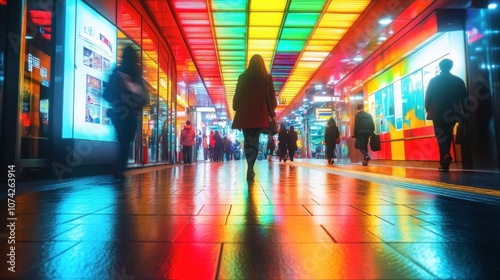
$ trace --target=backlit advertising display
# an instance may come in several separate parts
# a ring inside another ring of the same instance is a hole
[[[115,26],[87,5],[81,1],[76,1],[73,9],[68,9],[69,14],[67,18],[71,23],[73,18],[75,25],[67,24],[66,34],[74,33],[66,37],[66,50],[68,54],[65,59],[74,66],[73,91],[65,90],[65,115],[72,116],[63,120],[63,138],[70,138],[90,140],[115,141],[115,132],[111,122],[106,113],[111,105],[102,98],[103,91],[114,67],[116,66],[116,37],[117,31]],[[65,81],[69,84],[71,79],[67,77]],[[71,105],[71,109],[67,109],[68,105]],[[74,53],[68,51],[74,49]],[[64,87],[70,89],[69,85]],[[68,75],[68,71],[64,72]]]

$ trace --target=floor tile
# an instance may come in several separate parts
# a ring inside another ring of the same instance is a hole
[[[245,244],[223,244],[222,256],[218,279],[433,279],[433,275],[424,270],[386,245],[382,244],[338,244],[334,243],[312,244],[272,244],[265,246],[249,246]]]
[[[151,279],[214,279],[220,252],[220,244],[183,244],[161,243],[126,243],[104,242],[82,242],[56,257],[22,276],[34,279]]]
[[[216,225],[187,225],[182,232],[174,241],[183,243],[187,242],[206,243],[277,243],[300,242],[334,242],[324,229],[320,225],[305,227],[298,225],[289,225],[283,226],[269,225],[269,226],[257,224],[253,221],[247,224],[241,225],[228,225],[224,226]],[[250,216],[244,216],[251,221],[260,217]]]
[[[500,274],[500,259],[490,257],[497,254],[500,250],[500,243],[468,243],[404,243],[388,244],[393,248],[414,262],[440,279],[497,279]]]
[[[489,176],[488,180],[476,172],[454,170],[445,178],[434,172],[418,170],[412,167],[400,168],[377,166],[375,161],[365,168],[357,164],[340,164],[328,167],[323,160],[297,160],[292,163],[257,161],[255,168],[257,174],[255,183],[245,181],[246,162],[203,163],[131,169],[123,181],[114,180],[111,176],[92,176],[60,182],[19,182],[20,193],[16,195],[16,273],[9,275],[5,262],[0,263],[0,278],[23,279],[259,279],[494,279],[499,275],[500,195],[479,196],[454,190],[447,191],[442,183],[479,185],[490,185],[492,191],[500,182],[500,176]],[[7,256],[9,231],[0,229],[0,253]],[[6,220],[8,215],[3,211],[0,218]],[[5,202],[5,195],[0,194],[0,202]],[[396,179],[391,181],[381,175]]]

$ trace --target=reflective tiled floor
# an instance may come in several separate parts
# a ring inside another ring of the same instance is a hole
[[[11,250],[8,228],[2,227],[0,278],[43,279],[451,279],[498,279],[500,272],[500,179],[499,173],[452,170],[446,174],[433,169],[378,166],[374,163],[365,168],[358,164],[337,164],[328,167],[325,160],[298,160],[292,163],[258,161],[256,165],[256,181],[249,185],[245,180],[245,161],[217,163],[201,162],[191,165],[176,165],[128,171],[126,180],[120,182],[108,176],[96,176],[59,182],[34,182],[18,183],[15,199],[15,273],[8,271],[11,266],[5,259]],[[1,220],[7,221],[7,194],[3,185]]]

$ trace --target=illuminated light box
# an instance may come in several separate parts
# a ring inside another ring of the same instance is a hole
[[[215,107],[196,107],[196,111],[199,112],[216,112]]]
[[[115,130],[106,113],[112,106],[102,98],[102,93],[116,64],[116,53],[117,31],[116,27],[82,1],[68,2],[65,49],[76,50],[65,57],[65,65],[71,65],[65,68],[66,77],[64,86],[63,111],[64,116],[63,121],[62,138],[104,141],[115,141]]]
[[[333,109],[331,108],[316,108],[315,111],[315,117],[316,121],[327,121],[331,118],[333,117]]]

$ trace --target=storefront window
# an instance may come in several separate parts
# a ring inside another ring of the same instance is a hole
[[[159,89],[158,116],[158,123],[159,135],[158,140],[159,146],[158,157],[158,161],[168,161],[169,159],[168,155],[169,151],[168,139],[168,124],[167,120],[169,104],[168,103],[169,98],[168,96],[170,92],[169,88],[171,85],[171,80],[167,74],[169,65],[168,60],[169,56],[164,47],[160,48],[160,58]]]
[[[143,111],[142,136],[143,144],[142,142],[143,147],[147,145],[148,155],[148,162],[157,162],[158,142],[158,116],[159,110],[158,105],[158,64],[145,52],[143,52],[143,75],[148,93],[150,94],[150,107],[145,107]]]
[[[143,112],[142,137],[143,153],[146,146],[147,146],[147,162],[156,162],[158,157],[159,137],[158,116],[159,112],[158,85],[158,73],[159,69],[158,62],[159,51],[158,50],[159,44],[158,39],[148,24],[143,23],[142,46],[143,55],[142,56],[143,75],[148,92],[150,95],[150,107],[146,107]]]
[[[2,123],[2,117],[3,113],[2,113],[4,94],[4,83],[5,63],[5,52],[6,40],[5,42],[6,36],[6,28],[0,28],[0,123]],[[7,19],[6,2],[2,3],[0,0],[0,19],[1,17],[0,23],[3,26],[7,26]],[[0,130],[0,138],[3,136]]]
[[[167,125],[169,152],[168,157],[169,155],[168,162],[176,162],[175,155],[175,149],[176,145],[175,143],[176,135],[175,131],[176,115],[177,115],[176,106],[177,102],[176,99],[177,93],[176,95],[177,89],[176,90],[177,80],[174,74],[175,72],[171,66],[168,70],[168,75],[170,83],[167,88],[168,92],[167,91],[168,101],[168,114],[167,121],[168,125]],[[170,59],[170,65],[174,65],[172,59]]]
[[[117,33],[118,43],[117,45],[119,57],[123,52],[123,48],[124,50],[127,46],[131,46],[139,55],[141,53],[140,48],[136,43],[127,37],[126,37],[124,33],[119,30]],[[129,162],[136,163],[140,162],[141,148],[141,138],[140,131],[137,132],[135,139],[130,147],[129,158]],[[118,59],[118,66],[121,61],[121,56]]]
[[[52,1],[42,4],[38,1],[27,1],[27,8],[25,17],[27,20],[25,34],[25,59],[23,84],[21,88],[22,99],[22,109],[20,129],[21,129],[21,158],[26,159],[43,159],[49,157],[49,107],[51,102],[50,75],[51,58],[50,55],[52,47],[51,35],[52,25]]]

